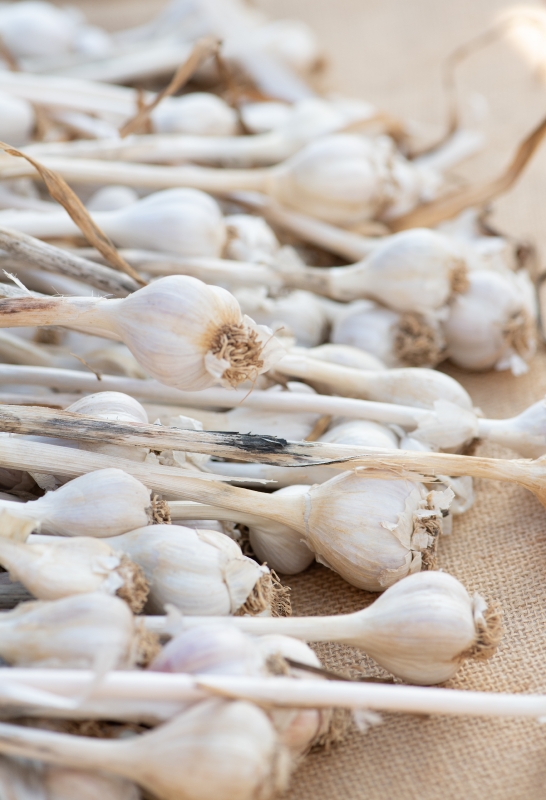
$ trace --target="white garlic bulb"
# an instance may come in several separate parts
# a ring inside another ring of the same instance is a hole
[[[348,226],[379,216],[387,217],[407,212],[423,199],[430,199],[436,190],[438,181],[435,175],[406,161],[396,150],[392,141],[384,136],[373,138],[348,134],[333,134],[311,142],[293,156],[271,170],[266,179],[267,193],[280,203],[333,224]]]
[[[226,242],[226,230],[222,214],[216,201],[209,195],[197,189],[187,188],[175,188],[156,192],[134,202],[110,210],[96,211],[91,216],[117,246],[163,252],[189,257],[219,257]],[[7,226],[39,238],[79,235],[81,231],[62,208],[46,215],[40,212],[24,211],[0,211],[0,224]]]
[[[445,235],[423,228],[415,228],[389,236],[379,243],[364,260],[349,266],[322,268],[307,268],[296,271],[287,278],[292,285],[318,292],[339,301],[351,301],[357,298],[370,298],[396,311],[425,313],[442,309],[453,295],[465,290],[468,286],[466,265],[456,245]]]
[[[27,0],[23,2],[7,5],[0,9],[0,34],[7,49],[16,59],[28,57],[41,58],[70,52],[80,23],[78,18],[67,9],[57,8],[51,3],[38,0]]]
[[[0,92],[0,139],[16,146],[20,146],[26,144],[31,138],[36,122],[35,113],[32,105],[25,100],[2,92]]]
[[[442,509],[449,508],[452,492],[429,492],[420,484],[404,480],[382,480],[366,478],[354,473],[343,473],[323,484],[312,487],[306,495],[306,533],[304,540],[316,555],[317,561],[339,573],[349,583],[369,591],[381,591],[407,575],[430,567],[434,562],[434,554],[441,528]]]
[[[2,525],[0,540],[0,563],[9,572],[11,580],[21,582],[36,599],[43,600],[55,600],[73,595],[97,592],[119,596],[127,602],[135,613],[141,611],[147,598],[148,588],[141,569],[123,554],[114,551],[104,540],[88,537],[70,539],[48,536],[29,536],[27,543],[6,536],[6,516],[9,512],[3,511],[0,515]]]
[[[252,263],[268,262],[277,254],[281,246],[274,232],[263,218],[246,214],[235,214],[224,217],[227,233],[227,241],[225,247],[225,258]]]
[[[254,380],[285,352],[268,329],[254,324],[253,320],[243,316],[235,298],[223,289],[205,284],[194,278],[183,276],[172,276],[158,280],[122,299],[61,297],[6,300],[0,300],[3,312],[8,302],[12,307],[8,326],[21,327],[29,324],[69,324],[76,319],[91,330],[110,331],[120,337],[144,369],[160,382],[186,390],[200,390],[219,382],[227,386],[236,386],[247,379]],[[0,316],[0,327],[7,327],[7,313]]]
[[[175,525],[155,525],[153,529],[141,528],[109,539],[108,544],[116,550],[125,553],[142,568],[150,587],[149,604],[152,611],[160,614],[166,604],[173,604],[185,614],[208,614],[225,615],[248,612],[255,613],[269,607],[273,590],[269,571],[243,555],[239,546],[228,537],[215,531],[195,530]]]
[[[448,317],[443,324],[447,342],[447,350],[449,357],[456,365],[470,370],[509,369],[517,375],[527,371],[527,363],[536,351],[535,309],[532,289],[523,274],[500,273],[490,270],[477,270],[469,273],[469,289],[454,299]]]
[[[444,572],[432,571],[410,575],[388,589],[368,607],[355,613],[324,617],[294,617],[282,619],[250,618],[233,618],[232,623],[240,629],[252,634],[283,633],[310,641],[328,641],[344,643],[363,650],[379,664],[403,680],[420,685],[430,685],[446,681],[455,675],[462,661],[471,658],[484,660],[493,656],[502,635],[500,615],[494,607],[489,607],[478,593],[471,597],[459,581]],[[200,620],[186,618],[185,625],[200,625]]]
[[[125,207],[138,201],[139,197],[136,191],[132,188],[121,185],[104,186],[96,191],[89,199],[86,204],[87,209],[91,212],[110,211]]]
[[[274,729],[265,713],[253,704],[241,701],[231,702],[213,699],[199,703],[168,722],[144,734],[123,740],[102,740],[4,724],[0,725],[1,751],[79,769],[99,769],[135,782],[159,800],[202,800],[268,800],[273,793],[286,787],[290,766],[288,755],[280,746]]]
[[[278,59],[296,72],[305,73],[310,71],[319,61],[321,54],[316,35],[310,26],[301,20],[289,19],[280,19],[267,22],[254,29],[252,35],[256,46],[268,54]]]
[[[52,601],[33,601],[20,604],[17,608],[0,614],[0,656],[10,665],[25,667],[56,667],[94,669],[98,670],[131,668],[155,655],[158,648],[153,636],[146,632],[139,620],[134,618],[127,604],[119,598],[96,592],[71,596]]]
[[[153,513],[150,491],[136,479],[121,470],[110,468],[89,473],[74,479],[53,492],[49,492],[39,499],[21,504],[0,499],[0,510],[4,509],[17,516],[35,521],[42,532],[62,536],[89,536],[99,538],[113,536],[149,524]]]
[[[260,288],[252,289],[248,288],[234,291],[234,295],[241,306],[241,310],[259,324],[266,325],[276,333],[282,336],[293,337],[297,345],[303,347],[314,347],[323,343],[327,337],[328,329],[328,320],[321,304],[315,295],[307,291],[295,290],[277,298],[267,297],[267,290]]]
[[[332,343],[357,347],[377,357],[388,367],[412,366],[417,367],[433,367],[444,358],[445,341],[441,325],[432,317],[413,312],[400,313],[377,305],[369,301],[362,300],[349,303],[344,313],[340,314],[334,325],[330,336]]]
[[[105,420],[148,424],[148,418],[145,410],[141,404],[129,395],[119,392],[103,392],[84,396],[64,409],[74,413],[101,418]],[[99,442],[78,442],[79,449],[95,452],[141,462],[145,460],[150,448],[140,448],[103,443]]]
[[[199,92],[193,92],[179,97],[167,97],[151,112],[151,118],[155,132],[170,134],[187,134],[201,136],[229,136],[237,133],[239,125],[237,113],[221,98],[211,93]]]

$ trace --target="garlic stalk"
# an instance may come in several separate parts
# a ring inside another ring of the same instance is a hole
[[[268,612],[278,614],[280,607],[286,613],[285,593],[275,585],[269,569],[244,556],[238,544],[225,535],[211,530],[195,530],[175,525],[155,525],[152,534],[148,528],[141,528],[109,539],[108,544],[118,552],[126,554],[143,569],[150,588],[148,606],[154,613],[161,613],[167,604],[173,604],[184,613],[225,615]]]
[[[47,800],[95,800],[139,800],[140,793],[136,785],[129,780],[93,771],[86,771],[75,767],[69,769],[52,765],[48,765],[44,770],[43,780],[47,795]]]
[[[122,140],[84,140],[69,142],[33,144],[24,151],[38,158],[45,156],[55,156],[149,163],[172,163],[178,161],[190,161],[234,167],[249,167],[275,164],[290,157],[309,142],[322,136],[336,132],[348,125],[359,121],[359,115],[368,113],[367,119],[373,119],[373,109],[367,105],[362,108],[343,107],[321,98],[310,96],[293,105],[284,124],[269,132],[250,136],[204,136],[202,132],[197,135],[166,136],[156,135],[129,136]],[[165,117],[168,112],[158,110],[155,114]]]
[[[161,800],[179,800],[182,796],[188,800],[253,800],[258,796],[266,800],[277,790],[285,788],[289,771],[289,760],[286,752],[280,747],[274,730],[265,713],[251,703],[229,702],[214,699],[202,702],[158,728],[139,736],[117,741],[93,739],[5,724],[0,725],[1,751],[9,754],[38,758],[42,761],[80,769],[100,769],[135,782]]]
[[[111,85],[74,78],[49,75],[36,75],[25,73],[2,72],[0,76],[0,90],[12,96],[48,107],[85,112],[112,120],[118,126],[137,113],[139,95],[136,90],[122,86]],[[165,98],[152,113],[151,118],[157,133],[174,133],[201,136],[207,135],[228,136],[235,134],[238,129],[237,115],[222,99],[212,94],[195,92],[177,97]],[[156,95],[144,92],[142,100],[147,103]],[[183,53],[178,49],[175,68],[180,64]]]
[[[348,226],[380,216],[387,219],[396,218],[435,194],[439,181],[436,174],[405,160],[387,137],[369,138],[348,134],[339,134],[323,137],[305,146],[293,156],[276,166],[246,170],[222,169],[193,166],[163,166],[46,156],[39,160],[44,166],[57,172],[67,181],[106,185],[114,183],[143,188],[162,189],[184,186],[220,194],[244,191],[263,192],[280,203],[328,222]],[[4,178],[35,177],[35,169],[29,163],[19,164],[6,159],[1,162],[0,175]]]
[[[136,614],[143,609],[148,593],[148,586],[141,569],[123,554],[119,554],[103,540],[87,537],[69,539],[47,536],[30,536],[25,544],[19,537],[26,538],[34,523],[15,518],[4,509],[0,514],[2,525],[0,540],[0,563],[10,574],[11,581],[20,581],[37,600],[54,600],[75,595],[96,592],[119,596],[126,601]]]
[[[0,327],[18,327],[30,325],[59,325],[75,323],[107,330],[119,336],[148,373],[168,385],[198,390],[219,382],[234,386],[248,379],[253,379],[269,368],[282,349],[265,328],[255,325],[248,317],[243,317],[236,301],[229,293],[218,287],[207,286],[196,279],[175,276],[158,280],[122,300],[106,300],[102,298],[30,298],[0,301]]]
[[[144,629],[142,619],[135,618],[126,603],[119,598],[98,592],[71,596],[51,601],[34,601],[20,604],[16,609],[1,613],[0,618],[0,656],[9,664],[32,667],[58,667],[92,669],[100,671],[131,668],[148,662],[159,651],[156,638]]]
[[[119,469],[103,469],[78,477],[53,492],[49,492],[39,499],[27,502],[23,505],[12,501],[0,500],[0,509],[33,521],[42,532],[59,536],[114,536],[147,524],[153,519],[153,508],[149,490],[137,480]]]
[[[221,212],[215,200],[203,192],[193,189],[178,188],[154,193],[133,203],[108,211],[99,211],[92,213],[93,219],[117,245],[177,254],[189,257],[215,257],[220,255],[226,241],[226,231]],[[0,211],[0,225],[40,238],[48,238],[81,235],[81,231],[64,210],[59,208],[55,213],[24,211]]]
[[[510,273],[503,274],[490,270],[480,270],[469,273],[469,287],[466,292],[454,299],[447,318],[443,324],[447,343],[447,354],[453,363],[466,369],[476,370],[495,369],[511,369],[516,376],[528,370],[526,362],[534,355],[536,348],[536,303],[534,289],[529,278],[522,272],[515,276]]]
[[[446,343],[440,323],[432,317],[413,312],[400,313],[374,304],[364,300],[351,302],[337,315],[330,335],[331,343],[357,347],[377,357],[388,367],[434,367],[445,358]]]
[[[259,634],[280,633],[310,641],[335,641],[362,649],[382,666],[405,681],[423,685],[442,683],[454,676],[463,660],[467,658],[488,658],[494,655],[501,634],[499,614],[478,595],[470,596],[462,584],[447,573],[427,572],[408,576],[387,590],[366,609],[352,614],[324,617],[295,617],[273,620],[269,618],[232,618],[229,623],[248,633]],[[184,617],[183,626],[189,627],[203,624],[203,618]],[[149,619],[153,630],[155,620]]]

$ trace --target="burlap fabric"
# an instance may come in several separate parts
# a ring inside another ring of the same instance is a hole
[[[313,752],[296,772],[287,796],[289,800],[541,800],[546,796],[546,727],[534,721],[439,718],[389,714],[365,735],[353,733],[343,745],[328,752]],[[376,103],[392,112],[428,123],[422,132],[431,137],[442,130],[443,100],[440,85],[440,65],[449,51],[487,27],[510,3],[494,0],[267,0],[259,2],[270,15],[300,17],[314,26],[327,50],[331,61],[331,87]],[[471,592],[478,590],[489,600],[500,602],[504,611],[505,636],[499,652],[491,662],[465,665],[449,686],[483,691],[546,692],[546,510],[528,493],[511,485],[478,481],[474,508],[455,522],[453,534],[440,542],[438,566],[460,579]],[[460,87],[467,119],[471,110],[489,106],[484,125],[489,137],[488,149],[459,170],[461,175],[474,180],[494,173],[505,163],[518,140],[546,113],[546,87],[508,44],[499,44],[469,61],[460,72]],[[546,388],[546,355],[539,354],[527,375],[516,379],[506,374],[470,375],[453,372],[488,416],[509,417],[544,395]],[[546,145],[512,193],[495,205],[494,221],[511,234],[532,238],[543,250],[546,243]],[[319,615],[354,611],[373,601],[374,596],[347,586],[339,577],[319,565],[286,582],[292,587],[294,613]],[[79,4],[99,22],[109,18],[115,25],[157,11],[158,3],[138,0],[114,2],[87,0]],[[351,648],[323,644],[316,650],[328,668],[353,674],[383,674],[373,663]],[[483,445],[479,453],[508,457],[510,452]]]

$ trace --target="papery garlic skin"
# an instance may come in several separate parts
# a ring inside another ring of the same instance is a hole
[[[305,541],[316,554],[317,561],[337,572],[351,584],[368,591],[381,591],[413,572],[426,568],[433,553],[436,537],[440,531],[441,509],[449,506],[451,494],[430,493],[420,484],[404,480],[383,480],[363,477],[357,473],[346,472],[321,485],[312,487],[305,497],[306,507],[305,518],[306,532]]]
[[[229,702],[212,699],[197,704],[168,722],[144,734],[124,740],[108,741],[1,724],[2,750],[26,756],[39,757],[42,761],[80,768],[101,769],[136,782],[159,800],[243,800],[267,800],[275,792],[286,788],[290,767],[290,760],[285,750],[280,746],[275,732],[265,713],[251,703],[240,701]]]
[[[119,469],[104,469],[83,475],[65,484],[54,492],[49,492],[37,500],[28,502],[23,505],[1,501],[0,509],[5,508],[16,514],[35,520],[43,533],[65,536],[88,536],[97,538],[110,537],[149,524],[151,512],[150,491],[136,479]]]
[[[150,585],[149,605],[151,612],[162,613],[166,604],[175,605],[183,614],[196,615],[224,615],[235,614],[245,603],[256,585],[267,570],[243,555],[239,546],[228,537],[215,531],[195,530],[176,525],[155,525],[152,529],[144,527],[110,539],[108,543],[116,550],[126,553],[131,559],[141,566]]]
[[[394,674],[411,683],[429,685],[443,682],[452,678],[459,666],[463,655],[472,648],[478,638],[473,601],[462,584],[447,573],[433,571],[411,575],[390,588],[362,613],[362,634],[365,640],[366,652],[380,664]]]
[[[287,575],[298,574],[307,568],[314,561],[315,556],[303,540],[300,532],[280,523],[264,519],[263,522],[249,524],[249,538],[253,551],[260,561],[266,562],[271,569]],[[280,489],[273,494],[276,496],[304,496],[309,490],[309,486],[296,484]]]
[[[375,356],[388,367],[412,366],[433,367],[444,358],[445,341],[441,327],[435,319],[416,313],[399,313],[364,300],[350,303],[344,314],[340,314],[330,336],[332,343],[357,347]]]
[[[103,774],[99,772],[65,768],[49,765],[44,768],[43,775],[43,781],[47,794],[47,800],[140,800],[141,796],[140,792],[136,785],[128,780],[111,775]]]
[[[0,655],[8,664],[23,667],[52,667],[95,669],[127,669],[133,667],[138,659],[139,635],[137,625],[127,604],[119,598],[98,593],[71,596],[52,601],[33,601],[20,604],[16,609],[0,614]]]
[[[274,299],[266,296],[266,290],[256,289],[243,289],[234,291],[234,295],[238,301],[243,312],[248,315],[259,324],[267,326],[280,335],[294,337],[296,344],[301,347],[314,347],[320,345],[326,340],[328,331],[328,320],[320,302],[315,295],[310,292],[299,290],[294,291]]]
[[[219,383],[226,386],[235,386],[247,379],[254,379],[271,366],[272,360],[281,356],[283,352],[268,329],[255,325],[252,320],[242,315],[238,303],[230,293],[219,287],[207,285],[196,279],[186,276],[171,276],[156,281],[120,301],[111,300],[101,305],[100,311],[110,320],[113,330],[119,333],[135,357],[151,376],[168,385],[187,390],[197,391]]]
[[[526,363],[532,358],[536,349],[535,311],[534,302],[530,298],[526,279],[522,276],[485,270],[477,270],[469,273],[469,289],[454,299],[448,317],[443,323],[447,344],[447,354],[452,362],[461,367],[468,370],[511,369],[516,376],[528,370]]]
[[[151,112],[151,118],[155,131],[159,133],[167,133],[186,134],[202,136],[228,136],[237,133],[239,127],[237,113],[221,98],[211,93],[199,92],[192,92],[183,96],[166,98]]]

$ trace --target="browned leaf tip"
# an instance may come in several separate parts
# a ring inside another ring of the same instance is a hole
[[[62,205],[89,243],[98,250],[113,267],[129,275],[142,286],[147,284],[136,271],[122,258],[109,238],[96,224],[83,204],[66,182],[58,173],[47,168],[25,153],[5,143],[0,141],[0,148],[10,155],[23,158],[31,164],[37,170],[44,182],[52,198]]]
[[[510,189],[514,184],[546,135],[546,117],[540,123],[520,144],[513,159],[505,171],[495,179],[477,186],[470,186],[447,195],[431,202],[422,205],[410,212],[394,220],[390,225],[391,230],[395,232],[417,227],[428,227],[436,225],[445,220],[453,218],[467,208],[484,205]]]
[[[199,66],[208,58],[216,53],[220,45],[220,41],[216,37],[208,36],[197,41],[188,57],[178,68],[169,84],[149,103],[140,107],[136,115],[124,124],[119,131],[121,137],[125,137],[141,129],[147,121],[151,113],[164,98],[174,94],[188,81]]]

